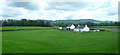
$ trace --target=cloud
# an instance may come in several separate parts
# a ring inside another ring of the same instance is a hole
[[[111,2],[109,6],[110,7],[105,8],[108,13],[109,17],[110,16],[118,15],[118,0],[111,0]]]
[[[20,10],[18,10],[18,8],[9,7],[7,6],[9,3],[10,2],[2,1],[4,2],[0,2],[0,16],[3,17],[7,18],[11,17],[15,17],[21,15],[22,14]]]
[[[0,2],[0,16],[1,16],[7,19],[11,18],[18,19],[26,18],[27,19],[39,19],[54,20],[62,20],[73,19],[71,20],[78,19],[89,19],[104,20],[115,20],[119,19],[117,17],[118,13],[117,15],[118,11],[117,11],[118,6],[116,6],[118,1],[119,0],[96,0],[98,1],[94,0],[97,2],[87,0],[80,2],[81,1],[77,2],[68,2],[70,1],[66,2],[46,2],[42,1],[42,2],[38,0],[34,0],[36,1],[24,2],[18,2],[10,1],[12,2],[3,1],[5,2]]]
[[[108,15],[112,15],[110,16],[114,15],[117,15],[118,13],[118,9],[114,8],[116,9],[109,9],[108,11]]]
[[[87,3],[83,2],[85,3],[79,2],[49,2],[48,4],[49,6],[44,9],[49,10],[53,10],[51,9],[56,10],[58,10],[71,11],[82,9],[86,7],[87,7]]]
[[[9,7],[5,8],[7,7],[3,8],[1,16],[6,17],[15,17],[19,15],[22,15],[22,13],[19,9],[19,12],[16,7],[16,9]]]
[[[100,3],[100,6],[102,2],[97,3],[93,2],[48,2],[48,7],[44,8],[47,10],[53,10],[51,9],[55,10],[59,10],[70,11],[75,11],[84,9],[89,8],[96,8]]]
[[[33,10],[39,9],[39,5],[31,2],[14,2],[8,5],[9,6],[18,7],[22,7],[26,9]]]

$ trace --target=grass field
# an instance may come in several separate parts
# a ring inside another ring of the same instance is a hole
[[[90,28],[101,29],[112,32],[120,32],[119,27],[120,29],[120,26],[99,26],[95,27],[92,27]]]
[[[20,27],[16,26],[5,26],[7,27],[2,27],[2,30],[6,30],[17,29],[32,29],[35,28],[33,29],[38,28],[53,28],[51,27],[45,27],[33,26],[18,26]]]
[[[2,32],[3,36],[1,37],[3,38],[2,41],[3,41],[2,46],[3,44],[2,51],[4,53],[117,53],[118,51],[118,35],[117,31],[113,32],[112,31],[110,32],[97,32],[81,33],[75,33],[70,31],[66,31],[54,29],[45,29],[43,30],[37,30],[21,31],[8,31]]]

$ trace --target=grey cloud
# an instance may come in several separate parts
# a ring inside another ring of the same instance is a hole
[[[112,16],[113,15],[117,15],[119,13],[117,8],[112,8],[107,10],[108,14],[108,15]]]
[[[18,15],[4,15],[4,14],[0,16],[5,17],[14,17]]]
[[[60,10],[71,11],[75,11],[81,9],[83,9],[89,6],[91,4],[87,2],[49,2],[48,5],[50,5],[46,8],[44,9],[48,10],[52,10],[50,9],[56,10]],[[59,8],[58,9],[58,7],[59,7]]]
[[[34,4],[31,2],[14,2],[10,4],[7,6],[19,7],[20,7],[30,10],[34,10],[39,9],[39,8],[38,4]]]
[[[19,15],[21,15],[23,14],[19,11],[13,8],[5,8],[2,10],[2,14],[0,16],[5,17],[15,17]]]

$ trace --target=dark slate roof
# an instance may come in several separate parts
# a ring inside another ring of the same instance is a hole
[[[77,26],[77,28],[84,28],[84,26]]]
[[[72,23],[71,25],[66,26],[68,27],[71,27]]]

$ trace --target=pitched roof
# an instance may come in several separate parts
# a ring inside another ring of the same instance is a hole
[[[71,27],[73,24],[69,25],[66,27]]]

